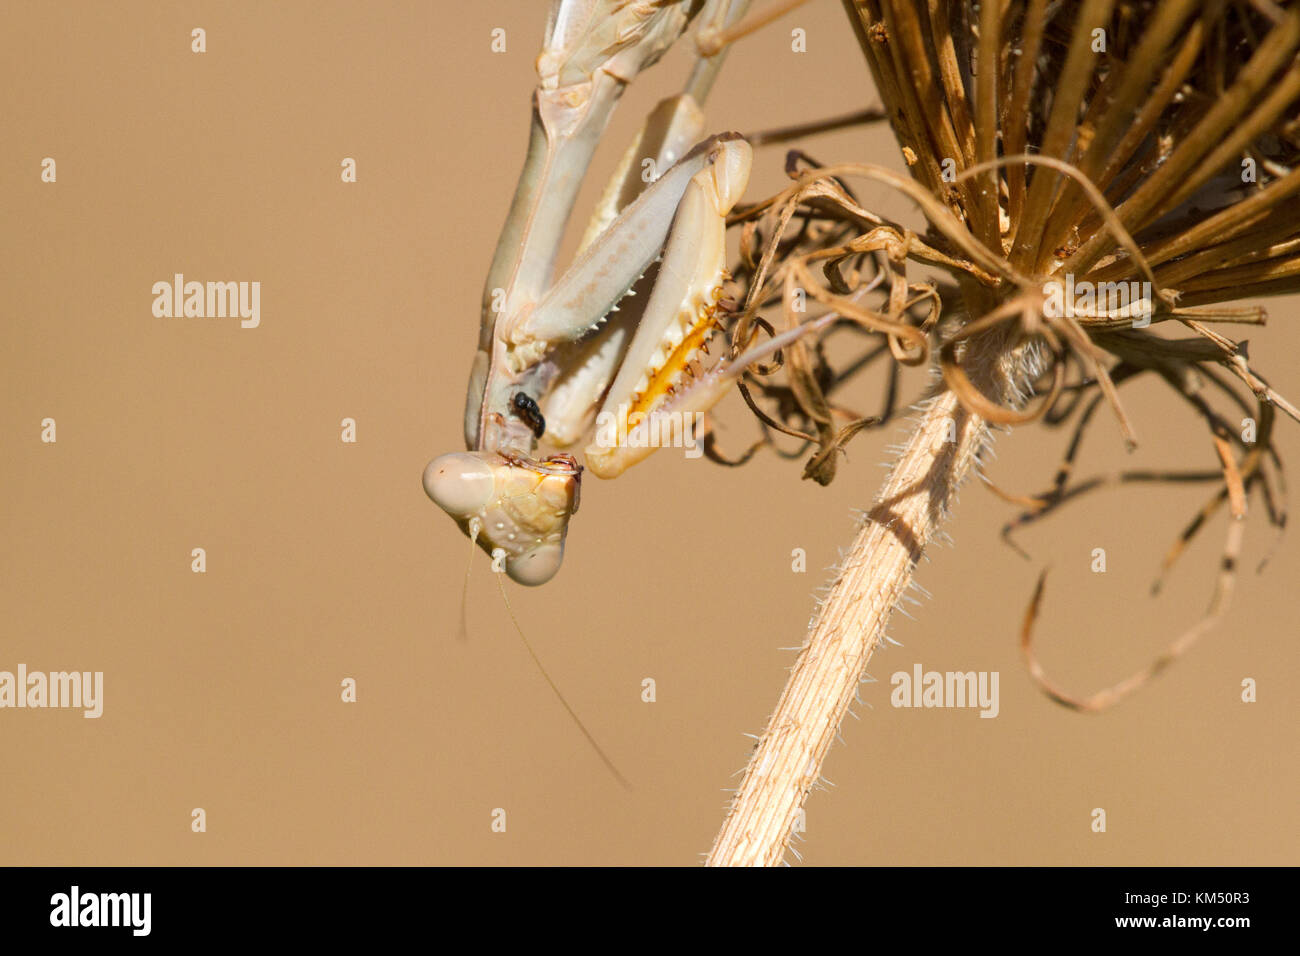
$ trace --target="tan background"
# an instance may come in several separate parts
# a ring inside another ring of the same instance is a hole
[[[596,760],[528,661],[480,554],[475,554],[468,642],[455,636],[467,543],[419,487],[424,462],[456,447],[481,285],[521,160],[544,3],[79,3],[11,8],[0,45],[0,259],[3,263],[0,668],[104,670],[106,711],[97,722],[68,711],[0,710],[0,864],[695,863],[709,845],[736,774],[777,695],[811,611],[811,593],[850,536],[850,508],[868,503],[897,430],[860,437],[831,489],[799,481],[799,464],[769,455],[733,471],[665,451],[612,484],[588,478],[561,576],[541,590],[511,589],[516,611],[558,681],[636,788],[624,794]],[[1202,500],[1203,488],[1150,488],[1098,495],[1025,535],[1029,564],[995,537],[1011,508],[970,486],[944,547],[919,575],[934,597],[891,630],[902,645],[877,656],[859,708],[825,767],[834,788],[811,796],[802,859],[813,864],[1280,864],[1297,862],[1296,541],[1285,541],[1264,576],[1252,571],[1272,540],[1262,520],[1251,523],[1239,599],[1225,624],[1146,692],[1098,718],[1070,714],[1035,691],[1020,662],[1014,636],[1038,566],[1054,566],[1041,632],[1045,663],[1071,687],[1089,691],[1141,665],[1205,607],[1224,526],[1218,518],[1158,601],[1146,595],[1159,556]],[[712,129],[756,130],[861,108],[875,97],[839,4],[819,0],[736,50],[708,107]],[[1156,387],[1125,389],[1143,447],[1128,459],[1108,418],[1094,431],[1081,468],[1214,466],[1204,429]],[[1002,715],[891,709],[887,677],[920,661],[927,669],[1000,671]],[[262,328],[242,331],[235,320],[154,319],[150,286],[178,271],[195,280],[261,280]],[[674,54],[628,93],[583,199],[585,209],[646,110],[681,81],[686,60]],[[1000,441],[992,475],[1014,491],[1044,488],[1066,436],[1033,429]],[[1294,302],[1274,302],[1272,327],[1252,333],[1252,357],[1284,393],[1300,394]],[[887,132],[856,130],[807,142],[818,159],[899,162]],[[782,148],[758,152],[751,197],[779,184]],[[752,430],[732,399],[721,418],[734,445]],[[901,217],[907,205],[867,184],[865,204]],[[875,408],[879,375],[864,379],[846,399]],[[1259,703],[1239,702],[1242,677],[1259,680]],[[1281,450],[1295,459],[1297,428],[1283,420]],[[358,420],[359,444],[339,442],[342,417]],[[342,157],[358,159],[359,183],[339,182]],[[1092,548],[1107,548],[1109,573],[1088,572]],[[38,181],[43,156],[57,158],[58,184]],[[1109,833],[1089,832],[1091,808],[1108,810]],[[44,416],[58,419],[57,445],[38,441]],[[809,574],[790,573],[792,548],[808,550]],[[808,54],[790,52],[791,27],[807,29]],[[207,548],[208,573],[190,573],[191,548]],[[356,677],[360,701],[340,703],[339,682]],[[489,31],[507,28],[507,54],[489,52]],[[208,53],[190,53],[190,29],[207,29]],[[658,681],[658,703],[639,701],[642,678]],[[208,832],[190,832],[191,808],[206,808]],[[489,831],[494,807],[508,810],[508,832]]]

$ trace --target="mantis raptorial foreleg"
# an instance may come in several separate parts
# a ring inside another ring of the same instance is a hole
[[[567,453],[534,458],[540,440],[565,448],[586,431],[601,400],[614,437],[600,431],[585,452],[588,465],[599,477],[614,477],[653,451],[638,429],[638,420],[708,410],[743,370],[809,330],[803,326],[712,372],[695,371],[705,345],[719,324],[716,312],[725,273],[725,216],[746,188],[751,158],[750,146],[737,133],[720,134],[692,146],[703,128],[700,104],[718,68],[720,54],[700,57],[684,92],[657,106],[604,196],[574,263],[553,283],[554,255],[583,175],[620,92],[640,69],[656,61],[697,12],[705,28],[716,31],[740,15],[747,3],[727,0],[628,3],[624,0],[560,0],[553,9],[539,70],[528,156],[485,288],[482,328],[466,406],[466,450],[431,461],[423,477],[427,493],[520,584],[542,584],[560,567],[569,518],[578,509],[581,466]],[[663,256],[643,312],[621,316],[616,305],[659,257]],[[640,163],[646,158],[661,175],[645,188]]]
[[[647,415],[671,398],[719,325],[716,311],[725,274],[725,218],[747,185],[751,159],[750,146],[742,139],[719,138],[710,151],[717,159],[691,177],[678,205],[672,232],[666,243],[657,280],[642,317],[602,409],[605,418],[613,421],[614,436],[625,434],[634,417]],[[633,457],[606,432],[585,450],[587,465],[597,476],[610,479],[650,452]]]

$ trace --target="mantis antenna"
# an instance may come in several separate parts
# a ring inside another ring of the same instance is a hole
[[[481,529],[481,518],[475,517],[470,520],[468,529],[469,553],[464,578],[460,611],[459,636],[460,640],[467,640],[468,636],[467,621],[467,611],[469,586],[478,534]]]
[[[562,705],[601,760],[625,790],[631,791],[631,786],[576,713],[544,666],[525,634],[514,612],[505,589],[504,582],[498,575],[498,584],[503,603],[521,641],[540,673]],[[469,586],[473,563],[474,551],[482,525],[481,519],[476,516],[467,522],[467,534],[470,544],[469,559],[465,572],[461,606],[460,635],[462,640],[468,638],[467,613]]]
[[[601,760],[623,788],[630,792],[632,787],[600,745],[576,713],[544,666],[522,629],[509,601],[502,576],[498,573],[497,578],[501,596],[508,613],[522,643],[539,671],[557,698]]]

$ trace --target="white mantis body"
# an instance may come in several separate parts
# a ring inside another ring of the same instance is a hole
[[[466,451],[442,455],[427,466],[422,480],[429,496],[518,583],[537,586],[551,579],[561,566],[569,519],[578,509],[582,466],[566,451],[536,458],[539,441],[564,450],[588,433],[598,408],[619,425],[611,431],[627,440],[596,441],[584,450],[587,467],[602,479],[615,477],[654,451],[640,429],[711,408],[747,366],[772,354],[808,327],[777,337],[726,365],[697,374],[704,347],[718,323],[715,311],[725,273],[725,217],[746,188],[751,160],[750,144],[733,132],[698,141],[704,125],[700,106],[723,56],[699,57],[685,92],[656,107],[604,194],[571,267],[553,282],[556,251],[587,167],[621,92],[641,69],[655,62],[695,17],[702,30],[720,28],[743,12],[748,0],[556,0],[541,51],[527,159],[485,284],[479,346],[471,371],[465,414]],[[643,312],[619,311],[616,305],[661,255],[661,265]],[[664,173],[645,187],[641,174],[645,158]]]

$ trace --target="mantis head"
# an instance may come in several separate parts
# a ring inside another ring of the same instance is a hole
[[[428,464],[423,475],[423,487],[430,498],[459,524],[464,532],[493,557],[495,569],[503,566],[507,575],[519,584],[531,586],[544,584],[557,573],[562,561],[569,518],[578,510],[581,468],[570,455],[555,455],[541,461],[494,451],[466,451],[442,455]]]

